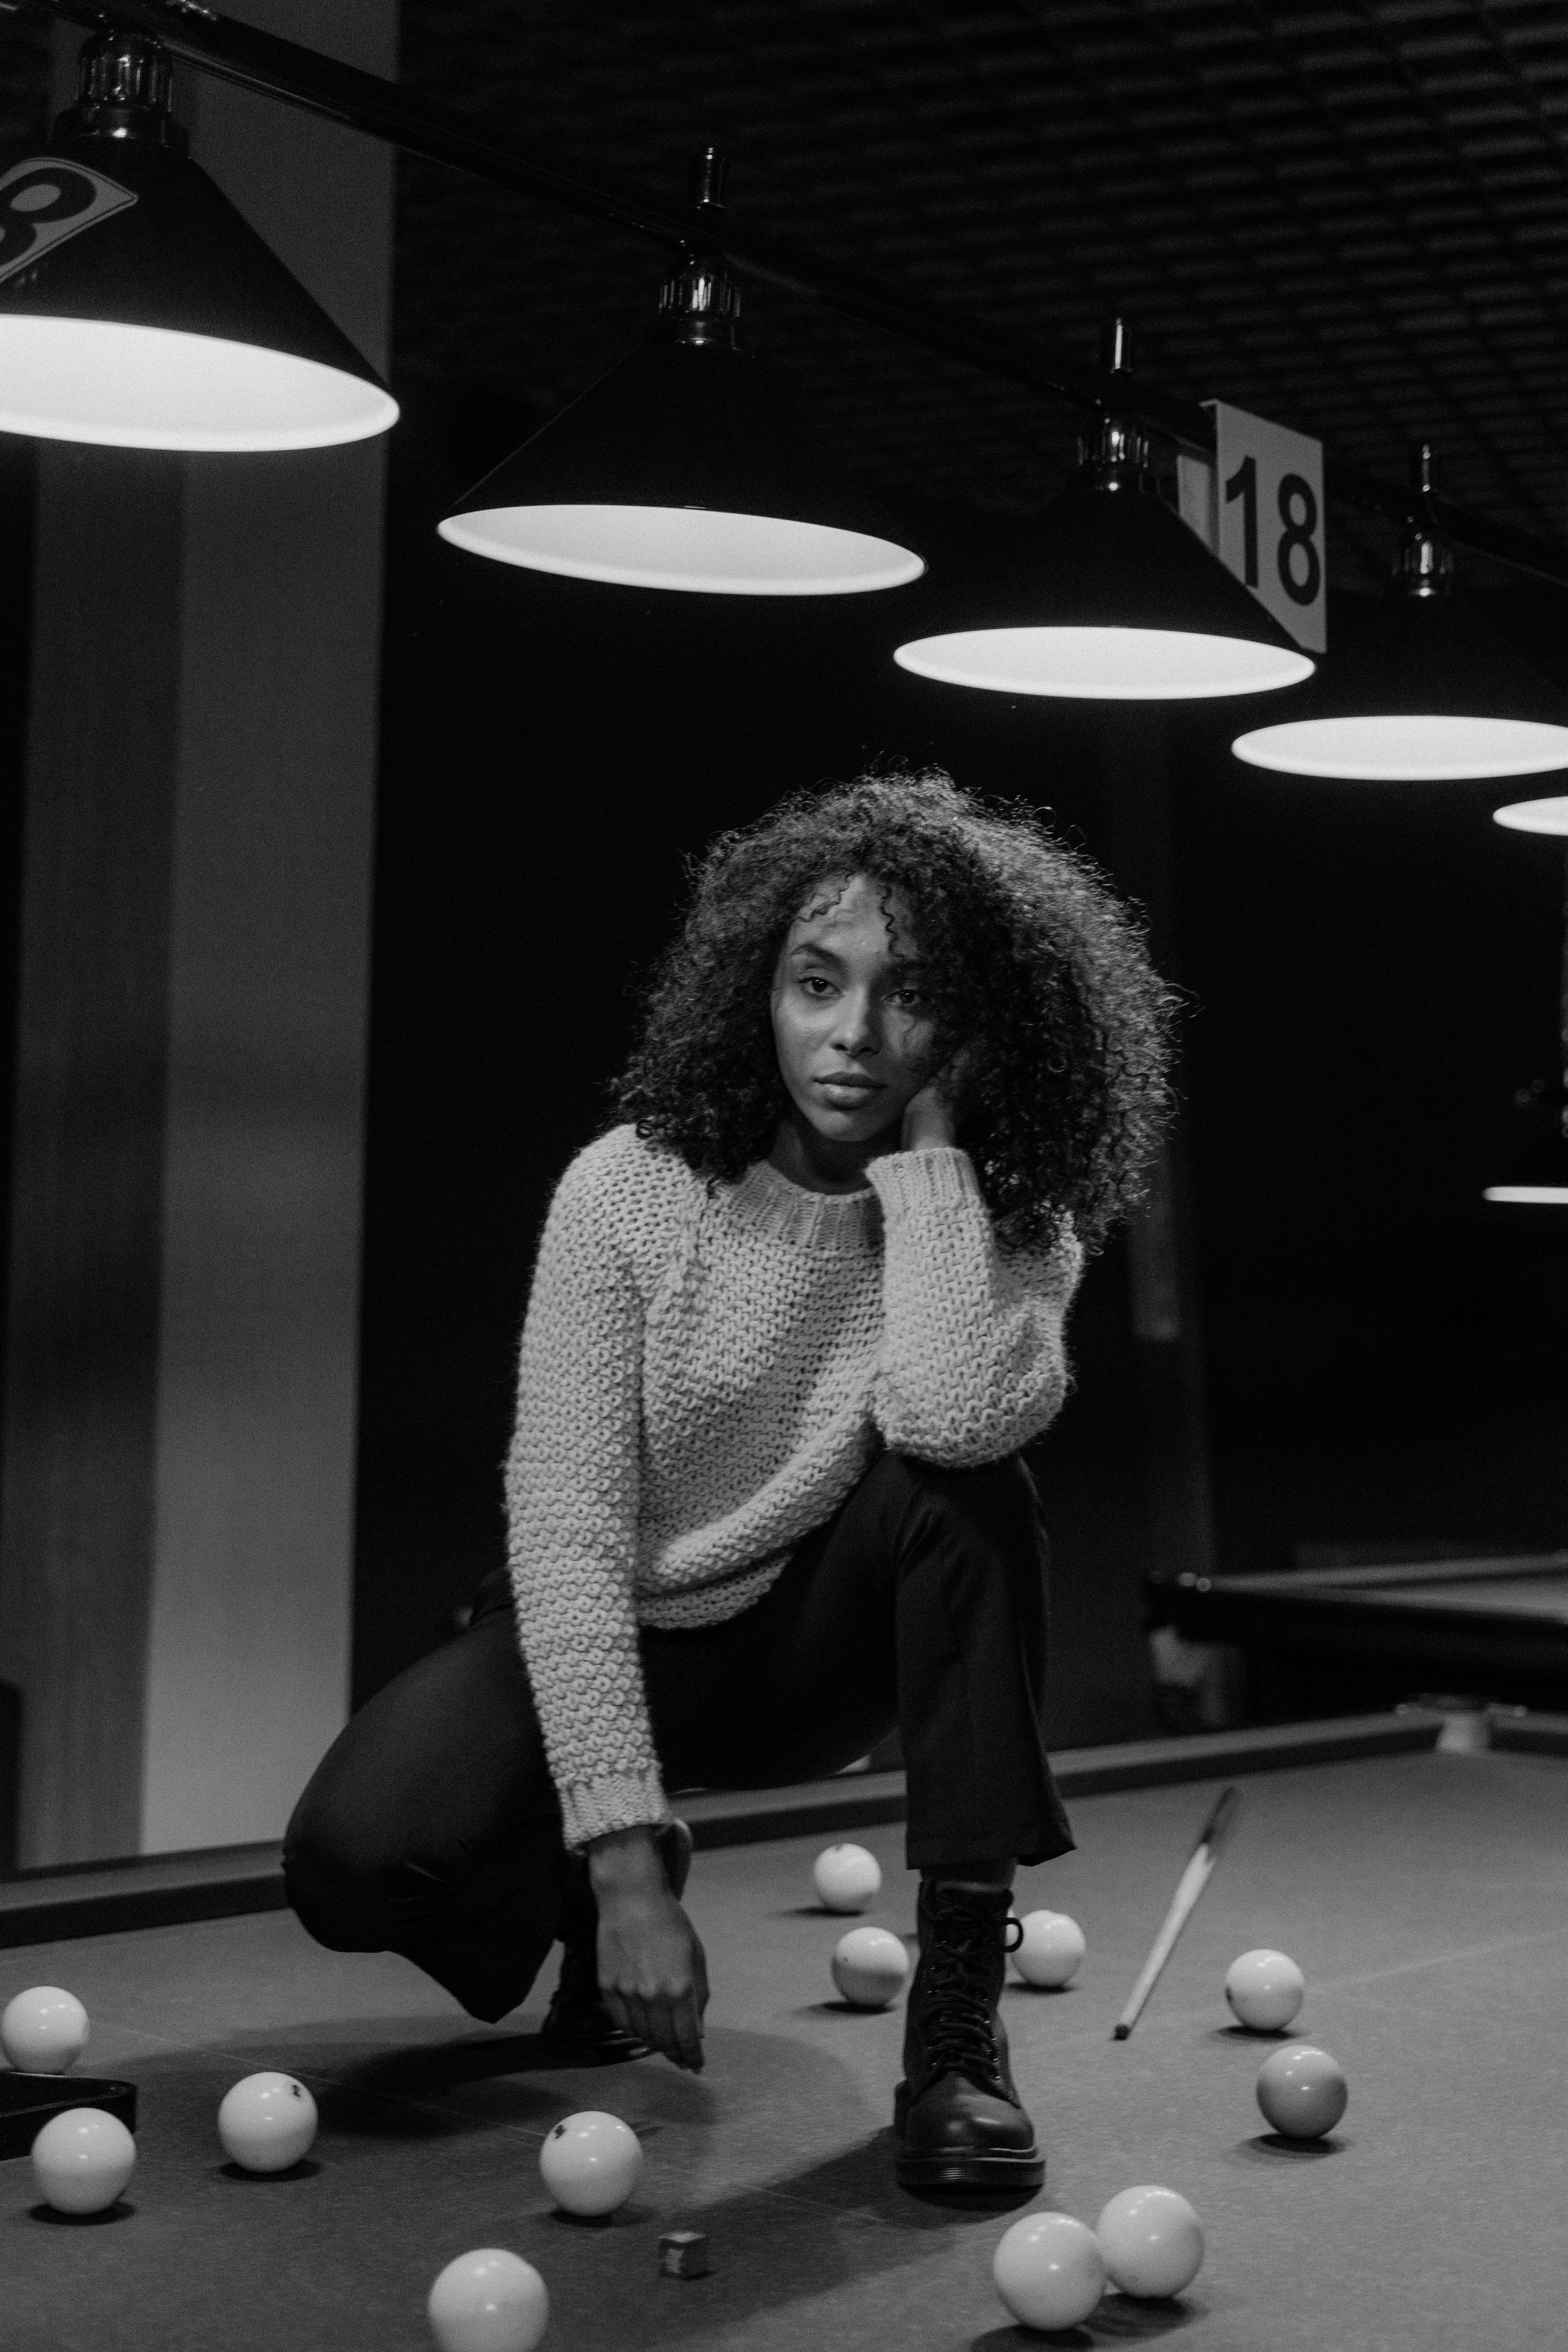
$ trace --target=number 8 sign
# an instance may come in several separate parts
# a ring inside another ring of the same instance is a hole
[[[1207,403],[1217,430],[1214,461],[1184,456],[1179,467],[1182,513],[1219,558],[1306,650],[1326,651],[1324,502],[1321,443],[1224,403]]]

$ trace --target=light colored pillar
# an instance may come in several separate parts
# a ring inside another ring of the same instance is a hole
[[[363,1102],[380,621],[384,445],[296,455],[148,461],[120,452],[43,451],[26,879],[4,1523],[0,1537],[0,1675],[22,1687],[21,1861],[35,1864],[272,1838],[347,1709]],[[390,288],[393,158],[375,143],[180,68],[178,108],[201,162],[374,363],[385,365]],[[395,70],[395,0],[339,0],[328,17],[301,0],[247,0],[247,20],[385,74]]]
[[[384,444],[379,441],[302,456],[189,462],[186,481],[179,779],[175,803],[153,1547],[140,1846],[145,1853],[278,1836],[304,1780],[346,1717],[350,1659],[360,1238],[382,578]],[[196,81],[192,152],[372,362],[385,369],[390,310],[393,159],[386,148],[212,79]],[[247,0],[247,20],[387,76],[395,71],[396,0]]]

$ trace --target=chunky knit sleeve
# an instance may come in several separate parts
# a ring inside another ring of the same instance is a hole
[[[968,1467],[1000,1459],[1037,1436],[1056,1416],[1069,1384],[1063,1321],[1084,1262],[1081,1245],[1071,1232],[1049,1253],[1002,1254],[997,1247],[972,1163],[962,1149],[947,1148],[887,1154],[871,1160],[867,1171],[884,1213],[884,1330],[873,1383],[872,1415],[888,1446],[945,1467]]]
[[[510,1560],[521,1643],[560,1801],[566,1844],[574,1848],[613,1830],[668,1821],[646,1704],[632,1593],[639,1497],[639,1429],[643,1307],[625,1248],[617,1242],[605,1158],[592,1148],[569,1168],[554,1196],[542,1236],[521,1343],[516,1423],[506,1470]]]

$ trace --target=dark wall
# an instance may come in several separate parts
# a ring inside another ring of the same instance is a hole
[[[1303,1546],[1473,1540],[1479,1548],[1557,1547],[1568,1535],[1568,1212],[1487,1204],[1482,1187],[1503,1177],[1528,1137],[1512,1094],[1556,1073],[1563,844],[1496,826],[1492,808],[1564,786],[1562,777],[1417,789],[1261,777],[1224,755],[1223,731],[1196,729],[1189,745],[1178,832],[1190,973],[1202,1004],[1192,1029],[1191,1088],[1220,1562],[1227,1570],[1284,1568]]]
[[[436,541],[436,519],[530,421],[407,389],[408,412],[394,445],[384,744],[374,964],[355,1671],[357,1698],[439,1640],[502,1544],[498,1467],[508,1433],[513,1347],[540,1218],[563,1162],[606,1118],[605,1087],[631,1035],[630,984],[667,936],[687,855],[796,785],[852,773],[878,754],[946,764],[963,783],[1032,799],[1156,908],[1158,959],[1192,991],[1185,1071],[1219,1551],[1225,1568],[1278,1566],[1314,1540],[1462,1537],[1500,1545],[1563,1540],[1568,1219],[1484,1207],[1479,1189],[1517,1147],[1509,1094],[1552,1062],[1561,863],[1551,845],[1506,834],[1488,821],[1507,786],[1383,793],[1265,779],[1229,758],[1236,709],[1176,709],[1165,720],[942,689],[896,669],[891,646],[937,618],[954,587],[1017,560],[1018,526],[910,509],[941,579],[887,597],[748,602],[592,588],[477,562]],[[1058,1650],[1051,1736],[1060,1743],[1135,1736],[1152,1725],[1140,1593],[1151,1554],[1143,1464],[1158,1435],[1143,1426],[1121,1244],[1091,1268],[1072,1328],[1079,1388],[1038,1456],[1054,1541]],[[1156,842],[1166,792],[1176,853],[1162,908],[1142,841]]]

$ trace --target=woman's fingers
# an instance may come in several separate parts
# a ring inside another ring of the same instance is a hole
[[[601,1900],[598,1964],[602,1997],[613,2021],[683,2067],[698,2072],[702,2066],[702,2017],[709,1997],[705,1953],[689,1920],[667,1890],[661,1902],[618,1905],[613,1896]]]
[[[700,1999],[697,1990],[693,1989],[671,2005],[670,2022],[676,2048],[677,2063],[690,2071],[700,2072],[704,2066],[703,2039]]]

